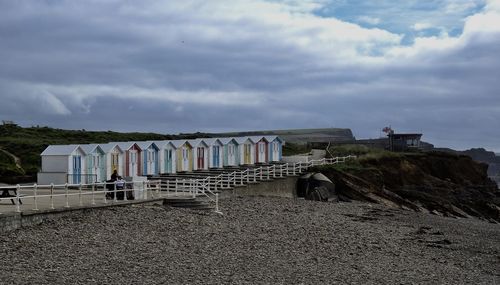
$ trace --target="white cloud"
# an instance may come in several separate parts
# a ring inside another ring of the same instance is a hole
[[[448,0],[445,7],[444,12],[447,14],[451,14],[462,13],[475,8],[478,6],[481,1],[473,0]]]
[[[425,22],[421,22],[419,23],[415,23],[412,27],[412,29],[416,31],[420,31],[428,29],[433,27],[433,25],[429,23]]]
[[[376,25],[380,23],[381,21],[381,19],[377,17],[365,16],[360,16],[359,18],[358,16],[358,21],[360,21],[360,22],[372,25]]]
[[[49,92],[44,91],[40,94],[36,95],[34,103],[39,103],[40,110],[44,113],[50,115],[71,115],[72,112],[69,110],[61,100]]]

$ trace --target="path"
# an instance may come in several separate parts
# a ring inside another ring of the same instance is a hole
[[[12,158],[13,159],[15,164],[17,168],[22,169],[24,171],[21,165],[21,161],[20,158],[19,158],[13,154],[4,149],[0,147],[0,151],[1,151]]]

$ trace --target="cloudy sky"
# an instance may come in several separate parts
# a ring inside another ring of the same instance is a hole
[[[267,0],[170,1],[146,0],[139,1],[99,0],[78,1],[66,0],[0,0],[0,119],[14,121],[24,126],[45,125],[62,128],[96,130],[177,132],[255,130],[290,128],[337,127],[351,128],[357,138],[379,137],[381,128],[389,125],[400,132],[424,132],[424,140],[438,145],[458,148],[483,147],[500,152],[500,0],[414,0],[400,1],[378,0]]]

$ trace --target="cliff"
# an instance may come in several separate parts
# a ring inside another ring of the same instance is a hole
[[[362,154],[359,159],[345,165],[321,167],[317,169],[331,179],[336,185],[337,192],[344,198],[381,203],[391,207],[397,207],[411,209],[417,211],[425,211],[440,215],[464,217],[471,216],[493,220],[500,222],[500,192],[495,182],[488,177],[486,164],[477,162],[468,156],[439,152],[404,154],[397,154],[385,152],[381,152],[373,154]]]

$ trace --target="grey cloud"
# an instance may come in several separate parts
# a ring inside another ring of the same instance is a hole
[[[197,19],[196,10],[186,13],[175,9],[164,13],[142,14],[133,7],[126,10],[120,1],[96,2],[87,5],[68,1],[0,1],[0,98],[3,102],[0,108],[0,119],[12,119],[26,125],[49,125],[63,128],[163,132],[218,131],[310,127],[351,127],[357,137],[377,137],[384,126],[390,124],[398,130],[423,131],[427,140],[438,144],[458,147],[487,146],[500,152],[500,133],[494,130],[500,121],[499,78],[500,57],[494,48],[500,45],[499,35],[485,34],[470,38],[462,48],[426,54],[420,58],[380,64],[344,63],[334,62],[329,55],[311,52],[308,46],[301,48],[286,41],[286,35],[270,34],[264,25],[252,20],[250,15],[244,19]],[[215,96],[211,104],[192,99],[199,90]],[[233,92],[240,95],[241,102],[224,104],[223,92]],[[161,94],[168,91],[179,93],[191,100],[174,100]],[[132,89],[157,96],[134,96]],[[211,30],[222,33],[216,37],[207,36]],[[112,91],[103,91],[103,87],[110,87]]]

